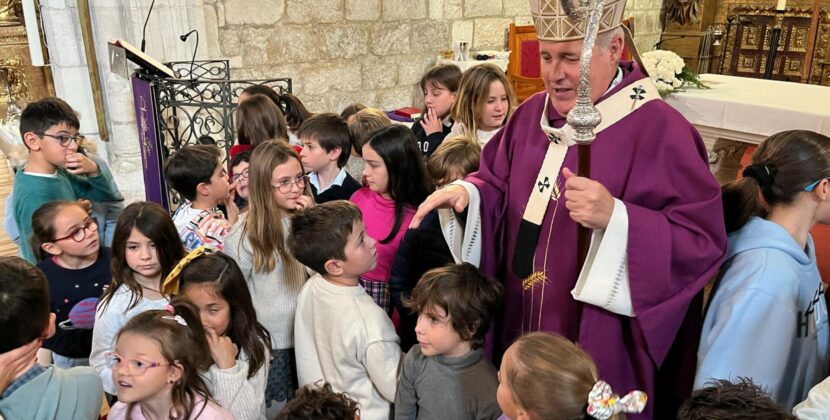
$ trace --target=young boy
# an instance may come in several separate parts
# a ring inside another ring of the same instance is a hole
[[[453,263],[470,262],[477,266],[479,261],[475,258],[475,242],[477,226],[463,226],[465,214],[458,216],[451,209],[431,211],[417,229],[407,231],[398,250],[392,268],[389,283],[391,300],[400,315],[400,334],[402,350],[406,352],[417,342],[414,332],[418,314],[413,314],[404,307],[403,299],[408,298],[419,279],[429,270]],[[427,170],[435,185],[439,188],[478,170],[481,148],[478,142],[469,141],[462,136],[445,139],[427,161]]]
[[[300,212],[292,218],[292,231],[288,241],[289,248],[297,260],[318,273],[307,281],[298,298],[294,325],[296,364],[300,386],[327,381],[335,392],[346,392],[360,404],[360,417],[368,419],[388,419],[395,396],[397,374],[401,356],[397,335],[390,319],[358,283],[359,277],[376,266],[376,252],[373,239],[366,234],[360,211],[353,203],[339,200],[326,203]]]
[[[298,390],[294,399],[290,400],[274,420],[305,420],[309,419],[322,420],[352,420],[357,419],[359,408],[358,403],[350,398],[347,393],[337,393],[333,391],[330,385],[325,383],[321,386],[304,386]]]
[[[348,125],[341,116],[331,113],[321,113],[313,116],[304,121],[297,131],[297,135],[303,146],[300,156],[305,170],[310,173],[309,180],[315,201],[319,203],[340,199],[348,200],[354,192],[362,187],[344,168],[350,158],[351,146]]]
[[[91,419],[99,417],[103,394],[102,382],[95,371],[88,367],[80,367],[64,370],[52,366],[46,367],[36,363],[33,352],[43,340],[52,336],[55,331],[55,314],[50,313],[50,298],[47,281],[43,273],[30,264],[17,257],[0,257],[0,332],[0,357],[4,362],[0,367],[0,416],[9,419]],[[12,362],[6,357],[18,353]]]
[[[206,245],[222,251],[225,238],[238,215],[238,208],[234,202],[227,174],[221,160],[221,153],[216,145],[187,145],[169,158],[164,168],[165,179],[187,202],[178,207],[174,213],[173,219],[186,250],[190,251],[202,245]],[[220,204],[224,204],[228,213],[227,219],[216,207]]]
[[[98,165],[78,150],[78,145],[84,138],[78,134],[80,123],[76,114],[68,104],[60,99],[48,97],[28,105],[21,115],[20,122],[20,130],[23,141],[29,151],[28,163],[15,174],[13,204],[14,219],[19,231],[21,253],[22,257],[31,262],[36,262],[33,251],[28,244],[32,232],[31,223],[33,212],[46,202],[58,200],[73,200],[85,198],[93,202],[110,202],[124,199],[114,190],[112,177],[107,167]]]
[[[412,299],[407,301],[407,306],[419,314],[416,331],[419,344],[412,347],[405,357],[395,403],[395,419],[438,418],[496,419],[502,414],[496,398],[498,384],[497,371],[485,357],[481,348],[492,317],[498,308],[503,294],[503,287],[495,280],[482,276],[473,265],[465,263],[429,270],[413,290]]]
[[[232,182],[235,186],[235,202],[240,212],[245,209],[249,195],[248,184],[249,186],[249,174],[250,158],[252,153],[251,149],[235,154],[231,161],[231,170]]]
[[[797,418],[786,411],[771,399],[770,394],[747,378],[739,378],[734,383],[727,380],[714,380],[706,387],[695,391],[690,398],[682,404],[677,416],[677,420],[793,420]],[[823,411],[818,417],[809,416],[810,413],[800,413],[797,406],[794,411],[800,420],[827,419],[827,411]]]

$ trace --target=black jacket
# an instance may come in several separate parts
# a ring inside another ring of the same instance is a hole
[[[407,352],[417,341],[414,332],[418,316],[403,306],[402,300],[411,296],[412,291],[424,273],[432,269],[455,263],[442,232],[437,211],[433,209],[423,220],[418,228],[414,230],[408,230],[401,243],[392,266],[389,284],[392,303],[400,315],[400,334],[402,351]]]
[[[411,127],[411,129],[417,140],[419,149],[426,157],[430,156],[450,132],[452,128],[453,124],[448,125],[443,125],[443,132],[438,132],[427,136],[423,128],[420,124],[421,120],[420,118],[415,121]]]
[[[355,192],[362,187],[360,183],[347,173],[342,185],[333,185],[322,193],[318,194],[315,186],[311,183],[311,187],[315,201],[317,204],[335,200],[349,200],[354,192]]]

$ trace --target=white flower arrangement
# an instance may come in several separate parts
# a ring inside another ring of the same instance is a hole
[[[708,88],[708,86],[703,85],[697,75],[692,72],[686,67],[683,59],[674,52],[665,50],[655,50],[644,53],[641,57],[643,65],[658,89],[661,96],[666,96],[678,91],[682,91],[683,87],[688,84],[694,85],[700,88]]]

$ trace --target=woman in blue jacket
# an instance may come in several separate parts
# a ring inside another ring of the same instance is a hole
[[[808,232],[815,223],[830,224],[830,138],[810,131],[786,131],[772,136],[763,142],[753,156],[751,165],[744,170],[743,178],[725,185],[722,194],[729,241],[727,254],[706,313],[699,350],[695,389],[703,388],[712,379],[734,380],[744,376],[771,391],[774,400],[789,410],[806,397],[809,389],[827,376],[830,357],[830,331],[822,284],[817,267],[813,242]]]

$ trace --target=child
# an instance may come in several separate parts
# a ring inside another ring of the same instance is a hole
[[[270,354],[270,336],[263,326],[257,321],[250,294],[241,271],[235,262],[228,256],[220,252],[215,253],[208,248],[201,247],[187,255],[165,281],[163,291],[166,296],[179,293],[198,309],[202,324],[205,328],[213,364],[205,375],[217,402],[231,413],[238,420],[265,418],[265,390]]]
[[[288,134],[288,140],[290,145],[302,145],[301,140],[297,132],[302,124],[312,115],[305,107],[298,97],[288,93],[278,95],[279,100],[278,105],[283,113],[287,124]]]
[[[376,305],[359,284],[359,276],[375,267],[376,261],[374,241],[366,232],[359,209],[351,203],[339,200],[326,203],[299,213],[293,217],[289,247],[299,261],[318,273],[309,280],[299,295],[294,327],[299,381],[301,385],[315,384],[319,381],[328,382],[336,392],[348,392],[360,405],[360,415],[367,419],[388,419],[395,396],[395,386],[401,355],[393,325],[387,314]]]
[[[475,267],[466,263],[429,270],[422,278],[413,291],[407,306],[419,314],[416,328],[419,344],[412,347],[405,357],[395,403],[395,419],[433,418],[455,418],[496,419],[502,414],[495,397],[498,383],[496,370],[486,358],[481,347],[493,316],[499,308],[503,293],[502,284],[481,275]]]
[[[331,385],[325,383],[321,386],[304,386],[299,389],[295,398],[289,402],[275,420],[305,420],[309,419],[322,420],[359,420],[359,405],[345,393],[337,393],[332,390]]]
[[[355,115],[360,111],[367,108],[363,103],[357,102],[351,104],[347,106],[341,111],[340,116],[350,124],[353,120]]]
[[[28,357],[12,365],[3,363],[2,369],[15,368],[8,373],[4,371],[4,381],[0,387],[0,414],[7,419],[33,419],[40,420],[63,419],[97,419],[103,398],[101,382],[93,370],[87,367],[77,367],[65,370],[53,366],[45,367],[36,363],[33,353],[42,340],[49,338],[55,331],[55,315],[49,312],[50,300],[47,281],[44,275],[32,265],[17,257],[0,257],[0,346],[0,353],[20,352]]]
[[[297,135],[304,146],[300,155],[305,170],[310,173],[309,179],[315,202],[319,203],[339,199],[347,200],[362,186],[343,169],[350,157],[351,145],[348,126],[342,118],[332,113],[322,113],[308,119],[298,128]]]
[[[374,240],[379,242],[377,264],[375,269],[361,275],[361,284],[380,307],[391,314],[390,298],[388,284],[392,262],[417,206],[434,190],[426,175],[422,155],[418,152],[415,138],[405,126],[393,125],[379,130],[363,145],[362,154],[366,162],[364,174],[368,186],[357,191],[351,199],[363,213],[367,232]]]
[[[279,412],[285,402],[292,398],[297,386],[294,353],[294,314],[299,293],[308,277],[305,267],[294,259],[285,242],[290,228],[290,217],[295,211],[312,206],[314,202],[299,157],[293,149],[284,142],[278,140],[266,142],[257,147],[252,154],[249,170],[249,210],[243,214],[228,236],[225,251],[241,268],[249,289],[258,321],[267,329],[271,337],[271,352],[273,356],[269,370],[266,391],[266,405],[269,411]]]
[[[155,203],[137,202],[126,207],[119,218],[114,235],[112,253],[112,282],[102,296],[97,308],[89,363],[98,372],[104,383],[104,390],[111,395],[116,393],[111,370],[107,367],[105,354],[115,348],[115,338],[118,331],[129,319],[144,311],[163,308],[168,302],[160,291],[162,281],[185,254],[174,225],[167,211]]]
[[[785,411],[772,400],[768,393],[748,379],[744,378],[738,378],[737,382],[733,383],[726,380],[716,380],[711,382],[705,387],[694,392],[690,399],[686,400],[680,408],[677,418],[679,420],[796,420],[795,416]],[[799,412],[798,418],[804,420],[811,419],[811,417],[802,417]],[[826,412],[821,416],[814,419],[821,419],[826,418]]]
[[[555,419],[607,419],[620,420],[619,412],[639,413],[646,407],[647,395],[640,391],[633,391],[622,397],[615,395],[607,383],[599,379],[596,367],[591,357],[577,346],[563,337],[549,333],[538,332],[528,334],[520,338],[508,348],[503,357],[499,374],[499,384],[497,392],[497,399],[506,419],[525,419],[532,420]]]
[[[238,104],[236,111],[237,144],[232,147],[229,152],[231,159],[238,153],[247,150],[251,150],[264,141],[275,139],[283,139],[288,142],[287,123],[277,103],[267,96],[260,94],[254,94]]]
[[[51,311],[56,314],[57,329],[54,336],[44,342],[44,348],[51,351],[53,363],[60,368],[90,365],[88,360],[91,349],[95,304],[111,281],[110,249],[100,246],[97,221],[91,216],[91,206],[89,202],[54,201],[45,204],[35,211],[32,221],[32,246],[39,261],[38,266],[44,273],[49,282]],[[89,314],[88,319],[78,319],[77,312]]]
[[[493,64],[485,63],[468,69],[462,77],[458,95],[452,109],[452,117],[456,122],[452,129],[451,134],[455,135],[462,134],[473,140],[478,140],[482,145],[486,144],[507,121],[516,104],[515,94],[504,72]]]
[[[400,325],[399,332],[402,350],[407,351],[416,343],[415,328],[418,316],[405,308],[402,300],[408,297],[422,275],[431,269],[454,263],[469,262],[477,266],[479,262],[475,252],[470,251],[476,244],[476,238],[480,238],[480,226],[475,226],[472,218],[457,217],[451,209],[442,209],[429,212],[417,229],[407,230],[396,255],[391,269],[389,285],[392,304],[397,310],[400,317]],[[478,170],[481,148],[478,142],[471,141],[461,135],[445,140],[428,159],[426,168],[434,184],[439,188]],[[470,226],[461,225],[470,219]]]
[[[366,108],[359,111],[351,117],[348,123],[352,150],[349,160],[346,166],[346,171],[353,177],[358,180],[362,180],[363,176],[362,173],[365,166],[365,163],[361,155],[363,145],[375,131],[392,124],[391,120],[383,111],[373,108]]]
[[[200,320],[191,306],[185,303],[179,303],[161,310],[150,310],[139,314],[125,324],[118,333],[115,350],[106,354],[107,364],[112,371],[112,379],[118,386],[118,402],[113,405],[108,415],[108,420],[144,420],[150,418],[234,420],[231,414],[211,400],[211,395],[200,373],[210,364],[210,352]]]
[[[815,223],[830,224],[830,138],[810,131],[787,131],[773,135],[764,141],[752,156],[752,164],[744,170],[742,179],[724,185],[722,194],[729,245],[726,257],[706,312],[698,353],[698,366],[694,389],[702,388],[710,380],[746,377],[771,391],[773,400],[788,410],[807,397],[808,391],[826,377],[830,362],[830,333],[822,283],[817,268],[813,241],[808,232]],[[763,197],[765,211],[761,213],[759,196]]]
[[[429,156],[438,146],[450,132],[453,126],[453,120],[451,116],[451,109],[455,101],[462,73],[458,66],[451,64],[438,64],[427,71],[420,80],[420,87],[424,96],[424,110],[421,118],[415,121],[412,126],[412,131],[418,143],[418,148],[424,155]]]
[[[181,149],[168,159],[164,167],[164,174],[168,183],[187,201],[176,209],[173,215],[173,219],[184,247],[189,251],[205,244],[221,251],[229,230],[238,217],[238,208],[233,199],[232,186],[228,181],[228,177],[221,159],[221,153],[219,147],[208,145],[188,145]],[[216,207],[222,203],[227,209],[227,217]]]
[[[55,97],[43,99],[29,104],[23,112],[20,119],[20,130],[24,143],[29,150],[29,159],[25,166],[15,175],[13,204],[14,218],[19,230],[22,257],[31,262],[36,263],[33,250],[27,245],[32,232],[31,221],[33,212],[46,202],[58,200],[75,200],[79,198],[86,198],[93,202],[118,201],[120,194],[112,190],[113,180],[107,167],[100,167],[78,150],[78,144],[84,138],[78,134],[80,123],[76,114],[68,104]]]
[[[249,196],[248,188],[249,180],[249,167],[251,152],[250,150],[236,154],[231,161],[231,168],[232,184],[235,185],[235,202],[240,212],[244,212],[246,209],[248,196]]]

